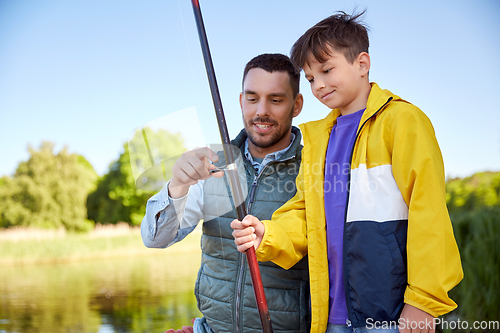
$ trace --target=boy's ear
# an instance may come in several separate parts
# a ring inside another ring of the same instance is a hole
[[[367,75],[370,69],[371,62],[370,61],[370,57],[368,53],[364,52],[363,52],[358,55],[357,63],[358,61],[361,76],[363,76]]]

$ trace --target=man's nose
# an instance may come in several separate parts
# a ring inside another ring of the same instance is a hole
[[[269,115],[269,107],[265,101],[261,101],[258,106],[257,112],[257,116],[262,117],[270,116]]]

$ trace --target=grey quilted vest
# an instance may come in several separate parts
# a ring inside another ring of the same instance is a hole
[[[255,333],[262,331],[251,280],[245,255],[237,251],[229,222],[237,218],[232,199],[229,195],[229,182],[226,175],[222,178],[211,178],[204,183],[204,214],[203,233],[201,241],[202,253],[201,267],[198,274],[195,290],[199,309],[214,332]],[[296,191],[295,180],[300,166],[301,154],[301,135],[299,130],[293,126],[292,130],[296,137],[292,146],[279,160],[267,164],[258,175],[249,161],[242,157],[247,136],[244,129],[232,143],[237,149],[238,157],[237,162],[244,193],[249,193],[246,199],[246,206],[249,213],[261,219],[271,219],[272,213],[284,203],[294,196]],[[259,263],[261,274],[274,332],[308,332],[310,323],[309,290],[307,256],[290,269],[285,270],[271,262]],[[219,154],[220,160],[217,165],[225,164],[223,154]]]

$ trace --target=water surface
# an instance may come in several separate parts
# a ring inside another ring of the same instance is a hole
[[[0,333],[15,332],[98,332],[102,333],[121,332],[163,332],[170,328],[179,328],[190,323],[190,319],[199,316],[193,291],[197,272],[200,264],[200,254],[196,252],[187,254],[164,255],[157,252],[153,255],[52,265],[33,265],[6,267],[0,267]]]

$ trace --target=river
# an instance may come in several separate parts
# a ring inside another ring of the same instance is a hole
[[[200,316],[193,293],[196,276],[200,261],[200,254],[196,252],[168,256],[163,254],[107,259],[52,265],[32,265],[0,267],[0,333],[20,332],[24,333],[91,332],[105,333],[122,332],[163,332],[170,328],[179,328],[190,323],[191,318]]]

